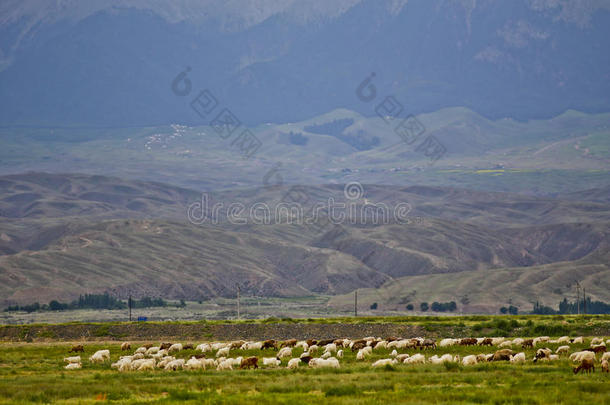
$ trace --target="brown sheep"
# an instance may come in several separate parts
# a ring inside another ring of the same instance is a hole
[[[334,339],[322,339],[324,340],[319,340],[317,344],[319,346],[326,346],[326,345],[334,342]]]
[[[194,345],[192,344],[186,344],[183,346],[183,350],[187,350],[189,349],[193,350],[194,349]]]
[[[426,339],[420,344],[420,348],[422,349],[426,349],[429,348],[436,349],[436,343],[434,340],[430,339]]]
[[[595,370],[594,361],[591,359],[584,359],[579,366],[574,368],[573,370],[574,374],[576,374],[582,370],[588,373],[590,373]]]
[[[604,345],[600,345],[591,348],[583,349],[586,351],[590,351],[596,353],[602,353],[606,352],[606,346]]]
[[[77,352],[83,352],[84,354],[84,346],[82,345],[75,345],[67,352],[71,353],[72,352],[76,353]]]
[[[608,360],[605,359],[601,361],[601,365],[602,371],[603,372],[609,373],[610,372],[609,368],[609,364]]]
[[[515,354],[514,353],[511,349],[503,349],[495,352],[494,355],[489,358],[488,361],[510,361],[510,357]]]
[[[152,343],[148,343],[141,346],[147,349],[151,348],[152,346],[153,348],[153,344]]]
[[[248,369],[253,366],[255,368],[253,369],[258,369],[258,358],[254,356],[252,356],[241,360],[240,369]]]
[[[384,339],[388,342],[390,342],[400,340],[400,338],[399,337],[391,336]]]
[[[464,346],[475,345],[477,344],[477,339],[473,338],[465,338],[461,339],[459,344]]]
[[[123,351],[130,350],[131,348],[131,344],[129,342],[125,342],[121,344],[121,350]]]
[[[493,339],[491,338],[484,338],[479,344],[479,345],[484,346],[492,346],[493,344]]]
[[[307,355],[305,356],[301,356],[300,358],[301,362],[303,362],[305,364],[309,364],[309,361],[314,357]]]
[[[231,342],[230,348],[233,350],[235,349],[239,349],[243,346],[245,342],[242,340],[238,340],[240,341],[235,341]]]
[[[541,359],[549,359],[552,353],[552,350],[548,348],[541,348],[537,350],[535,355],[534,362],[536,362]]]
[[[196,354],[191,357],[193,357],[197,359],[201,359],[206,358],[206,355],[204,354]]]
[[[366,347],[366,341],[362,340],[358,340],[360,341],[356,341],[352,344],[351,351],[353,352],[357,351],[365,347]]]
[[[307,339],[306,342],[308,346],[311,346],[317,344],[317,340],[313,339]]]
[[[265,340],[262,345],[261,349],[265,349],[269,348],[273,349],[277,349],[276,341],[272,339],[268,340]]]
[[[522,342],[522,348],[533,348],[533,345],[534,339],[527,339]]]
[[[296,339],[288,339],[290,340],[286,340],[282,342],[281,342],[280,346],[281,348],[286,347],[293,347],[296,345],[297,341]]]
[[[169,342],[165,342],[160,345],[160,350],[162,350],[169,349],[172,345],[174,343]]]
[[[343,346],[344,339],[336,339],[332,342],[336,345],[339,346]]]

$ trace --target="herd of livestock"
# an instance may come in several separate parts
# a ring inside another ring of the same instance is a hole
[[[606,345],[610,345],[610,339],[595,337],[588,342],[582,337],[571,338],[566,335],[557,339],[542,336],[530,339],[484,338],[443,339],[438,342],[432,339],[418,338],[403,339],[395,337],[381,338],[369,337],[361,339],[283,340],[212,342],[198,345],[166,342],[159,345],[145,344],[135,349],[133,354],[123,355],[110,366],[119,371],[172,370],[203,370],[208,369],[225,370],[267,367],[286,367],[291,370],[304,366],[315,368],[339,368],[345,353],[355,353],[356,361],[366,362],[375,352],[388,354],[387,358],[379,359],[371,363],[371,367],[381,367],[399,364],[432,364],[455,363],[468,366],[484,362],[506,361],[514,364],[525,363],[528,359],[523,349],[536,350],[528,361],[547,362],[558,360],[564,356],[574,363],[573,373],[594,371],[598,361],[603,372],[609,372],[610,352],[606,352]],[[446,348],[452,346],[476,346],[489,348],[489,352],[462,356],[448,353],[428,357],[424,354],[439,347]],[[110,363],[110,349],[96,351],[89,359],[90,363]],[[63,358],[69,371],[82,368],[81,355]],[[261,356],[231,357],[231,351],[255,350],[261,352]],[[131,351],[131,343],[125,342],[121,344],[121,352]],[[70,352],[84,352],[84,345],[74,345]],[[196,351],[187,358],[180,358],[180,353],[187,350]],[[582,350],[573,350],[572,345],[584,345],[588,343],[588,347]],[[551,344],[560,345],[554,350],[547,348]]]

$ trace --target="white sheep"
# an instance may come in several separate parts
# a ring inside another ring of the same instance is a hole
[[[100,350],[96,352],[89,358],[90,362],[95,363],[102,363],[106,361],[106,360],[110,360],[110,354],[109,350],[105,349],[107,350]]]
[[[336,344],[332,343],[330,343],[325,346],[325,352],[336,353],[337,349],[337,348]]]
[[[513,344],[513,341],[508,340],[503,342],[498,345],[498,348],[502,349],[505,348],[511,348]]]
[[[599,337],[593,337],[591,341],[591,346],[603,343],[603,338]]]
[[[379,342],[374,346],[374,350],[383,349],[387,348],[388,342],[384,340],[383,340]]]
[[[391,357],[396,357],[398,354],[397,350],[395,348],[390,354]]]
[[[280,366],[282,361],[274,357],[264,357],[262,358],[263,362],[263,366],[269,366],[273,367]]]
[[[166,365],[172,361],[176,360],[175,357],[171,356],[166,356],[158,362],[157,365],[158,368],[165,368]]]
[[[277,358],[281,359],[282,358],[287,357],[291,357],[292,355],[292,348],[290,347],[285,347],[281,349],[280,350],[277,355]]]
[[[158,361],[159,360],[165,357],[169,354],[167,350],[166,349],[162,349],[164,350],[161,350],[155,354],[154,353],[151,357]]]
[[[306,341],[299,341],[295,344],[295,348],[298,348],[300,347],[304,350],[302,351],[307,351],[309,346]]]
[[[81,357],[79,356],[75,356],[71,357],[68,357],[64,358],[64,362],[71,363],[81,363]]]
[[[572,344],[583,344],[584,342],[584,340],[582,336],[578,336],[580,337],[577,337],[572,340]]]
[[[67,370],[72,370],[81,369],[82,367],[81,363],[70,363],[63,367]]]
[[[145,355],[141,353],[135,353],[132,357],[132,359],[144,359],[145,357]]]
[[[448,362],[455,362],[455,358],[450,354],[449,355],[448,353],[441,356],[440,359],[443,363]]]
[[[230,359],[225,359],[225,360],[218,363],[217,370],[219,371],[228,370],[232,370],[233,365],[233,361]]]
[[[203,366],[204,369],[213,368],[217,367],[218,363],[215,359],[202,359],[201,362]]]
[[[368,352],[367,352],[362,349],[358,350],[356,357],[357,360],[365,360],[366,357],[369,356]]]
[[[556,354],[568,353],[570,349],[570,346],[566,345],[565,345],[558,347],[556,351]]]
[[[504,337],[494,337],[496,338],[492,338],[492,345],[496,346],[506,341],[506,338]]]
[[[428,359],[428,363],[429,362],[433,364],[442,364],[443,362],[437,355],[433,355]]]
[[[510,362],[513,363],[523,363],[526,361],[526,357],[524,352],[520,352],[516,354],[512,356],[511,355]]]
[[[212,350],[211,347],[209,343],[200,343],[195,349],[195,350],[200,351],[204,353],[208,352]]]
[[[185,363],[184,359],[177,359],[169,362],[165,365],[164,369],[167,371],[175,371],[183,368],[185,364]]]
[[[426,360],[425,361],[425,356],[419,353],[418,353],[405,359],[404,362],[406,364],[425,364]]]
[[[559,338],[558,337],[557,342],[558,344],[565,343],[569,343],[570,341],[570,337],[568,336],[563,336]]]
[[[600,361],[606,360],[610,360],[610,352],[607,352],[603,353],[602,357],[601,357]]]
[[[456,339],[448,338],[444,338],[446,339],[442,339],[439,344],[440,347],[447,347],[452,346],[456,344]]]
[[[186,363],[184,367],[184,369],[189,370],[196,370],[201,369],[204,367],[202,362],[201,359],[195,358],[196,357],[191,357]]]
[[[397,360],[395,359],[381,359],[376,361],[372,364],[372,366],[373,368],[386,366],[389,365],[397,364]]]
[[[579,351],[581,352],[576,352],[572,353],[569,357],[569,361],[570,360],[574,362],[581,362],[584,360],[588,360],[595,361],[596,356],[594,352],[588,351]]]
[[[160,347],[156,346],[153,346],[148,349],[142,348],[146,350],[142,351],[141,352],[142,347],[137,350],[136,349],[136,353],[144,353],[148,355],[156,354],[157,353],[161,350]]]
[[[462,365],[466,366],[470,365],[474,365],[478,363],[476,355],[469,355],[462,358]]]
[[[320,357],[324,359],[326,359],[332,357],[332,353],[328,352],[324,352]]]
[[[315,345],[311,345],[308,349],[308,352],[314,354],[312,353],[316,353],[319,347],[318,346],[314,344]]]
[[[225,347],[220,349],[219,349],[216,354],[216,357],[226,357],[229,355],[230,347]]]
[[[145,347],[140,347],[136,349],[135,353],[147,353],[147,350],[149,350]]]
[[[287,366],[288,369],[294,369],[298,368],[301,362],[301,359],[299,358],[293,358],[289,360]]]
[[[332,357],[327,359],[315,358],[311,359],[308,364],[310,367],[317,368],[326,368],[324,367],[333,368],[339,368],[340,366],[339,362],[336,358]]]
[[[169,353],[178,352],[183,350],[183,345],[180,343],[175,343],[177,344],[172,344],[168,349],[168,351]]]
[[[151,371],[154,370],[155,366],[155,360],[153,359],[143,359],[143,360],[140,364],[137,369],[138,371],[151,370]]]
[[[342,349],[341,349],[337,351],[336,356],[338,358],[343,358],[343,355],[344,353]]]
[[[404,363],[405,359],[409,357],[409,354],[398,354],[400,355],[396,356],[396,360],[401,363]]]
[[[523,344],[524,340],[523,338],[515,338],[512,342],[513,345],[518,346]]]

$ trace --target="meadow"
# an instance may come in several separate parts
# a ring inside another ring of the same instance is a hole
[[[602,374],[598,364],[596,373],[573,375],[571,362],[563,355],[560,360],[546,363],[533,363],[534,349],[524,349],[528,361],[522,365],[497,362],[465,366],[457,364],[433,365],[414,365],[400,364],[373,369],[370,365],[376,360],[389,357],[390,350],[380,349],[364,361],[357,361],[354,353],[346,349],[339,369],[312,369],[303,365],[296,370],[286,370],[287,358],[278,369],[262,367],[257,370],[206,371],[185,371],[119,372],[110,368],[110,363],[92,365],[87,358],[98,349],[110,349],[112,362],[121,357],[120,340],[86,342],[82,370],[64,371],[63,358],[67,356],[72,342],[43,341],[0,343],[0,403],[29,403],[90,404],[102,402],[135,404],[146,403],[173,404],[194,403],[251,403],[264,404],[287,403],[339,403],[354,404],[377,403],[466,404],[610,404],[610,374]],[[431,355],[492,353],[497,347],[453,346],[422,351],[428,359]],[[274,357],[274,350],[231,350],[231,357],[243,356]],[[175,356],[186,359],[199,352],[184,349]],[[585,339],[584,344],[571,345],[570,353],[588,347],[590,339]],[[141,343],[158,343],[159,339],[132,343],[133,350]],[[402,349],[400,353],[416,354],[417,349]],[[298,357],[303,349],[293,350],[293,357]],[[542,344],[554,350],[559,344]],[[457,322],[447,318],[444,323]]]

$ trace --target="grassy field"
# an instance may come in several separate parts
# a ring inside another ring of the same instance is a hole
[[[95,350],[110,348],[112,361],[116,361],[121,354],[118,341],[85,343],[82,370],[64,371],[62,360],[71,344],[64,342],[0,343],[0,403],[97,403],[101,401],[120,403],[181,403],[255,403],[259,404],[292,403],[381,403],[462,404],[482,403],[503,404],[610,404],[610,375],[601,373],[597,364],[597,372],[591,375],[573,375],[568,358],[549,363],[532,363],[534,349],[525,350],[528,360],[524,365],[514,365],[503,362],[464,366],[454,364],[440,365],[398,365],[374,369],[370,366],[375,360],[388,357],[390,350],[378,350],[364,362],[356,361],[354,354],[347,350],[338,370],[301,368],[287,371],[285,358],[281,368],[264,368],[257,370],[237,370],[220,372],[215,370],[170,372],[166,371],[119,373],[108,365],[93,365],[86,360]],[[475,317],[439,318],[426,322],[432,333],[435,324],[467,324],[470,328],[484,332],[500,325],[497,318],[488,321]],[[427,357],[447,353],[464,355],[493,352],[497,348],[452,346],[423,352]],[[245,356],[273,357],[275,352],[233,350],[230,357]],[[195,351],[187,350],[179,353],[176,357],[188,359]],[[542,319],[548,320],[547,326],[553,325],[552,318],[535,317],[536,324],[543,325]],[[601,317],[584,318],[583,324],[599,322]],[[572,345],[571,352],[588,347],[588,340],[582,345]],[[294,349],[293,358],[301,354],[301,349]],[[415,348],[398,351],[413,354]],[[544,344],[554,350],[558,344]]]

